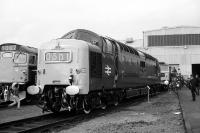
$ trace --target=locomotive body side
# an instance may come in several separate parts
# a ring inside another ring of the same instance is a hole
[[[122,88],[133,88],[138,87],[142,85],[140,69],[139,65],[140,59],[141,58],[137,55],[133,53],[131,53],[127,50],[125,48],[120,50],[121,51],[120,53],[121,57],[119,61],[119,74],[120,72],[119,81],[119,87]]]
[[[159,84],[160,82],[158,77],[159,69],[157,65],[157,60],[154,58],[148,58],[148,55],[129,47],[119,43],[120,42],[112,42],[115,43],[118,49],[117,48],[117,53],[115,56],[116,60],[112,64],[117,67],[116,72],[117,70],[117,74],[115,74],[117,78],[116,88],[134,88],[143,87],[147,85]]]

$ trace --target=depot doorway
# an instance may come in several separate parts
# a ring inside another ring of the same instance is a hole
[[[192,64],[192,74],[194,75],[198,74],[200,77],[200,64]]]

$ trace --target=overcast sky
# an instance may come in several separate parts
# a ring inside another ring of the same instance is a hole
[[[0,0],[0,43],[12,42],[37,47],[42,43],[60,37],[71,30],[79,28],[91,30],[99,34],[109,36],[118,40],[123,40],[129,37],[133,37],[133,39],[141,39],[143,31],[155,29],[159,29],[165,26],[171,27],[180,26],[200,26],[200,0]]]

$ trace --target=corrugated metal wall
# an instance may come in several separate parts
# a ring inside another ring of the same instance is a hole
[[[173,65],[174,64],[178,64],[180,69],[180,72],[184,75],[190,76],[188,75],[192,74],[192,64],[200,64],[200,27],[179,27],[175,28],[167,28],[156,30],[148,31],[144,32],[144,42],[143,47],[139,49],[155,57],[161,62],[165,62],[165,63]]]
[[[151,46],[175,46],[192,45],[200,45],[200,34],[180,34],[178,35],[150,35],[147,37],[148,41],[147,40],[148,44],[146,44],[150,47]]]

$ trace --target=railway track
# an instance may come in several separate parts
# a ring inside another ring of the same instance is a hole
[[[82,113],[71,113],[67,111],[63,111],[58,114],[53,114],[53,113],[45,115],[29,118],[16,121],[7,122],[7,123],[0,124],[0,133],[17,133],[15,132],[22,133],[29,133],[40,132],[44,133],[55,132],[59,131],[63,129],[68,129],[72,127],[77,125],[79,123],[85,121],[87,121],[96,117],[99,117],[107,114],[111,112],[119,110],[127,106],[140,104],[142,102],[146,101],[147,99],[143,97],[138,97],[140,98],[134,99],[132,98],[128,100],[127,99],[124,101],[117,107],[112,106],[105,110],[98,109],[94,111],[93,111],[88,115],[86,115]]]
[[[45,115],[23,119],[15,121],[8,122],[1,124],[0,125],[0,133],[13,133],[20,132],[18,133],[33,132],[41,131],[43,130],[41,129],[46,130],[54,125],[62,123],[66,121],[70,122],[70,120],[75,120],[80,115],[77,115],[70,113],[66,111],[63,111],[58,114],[53,114],[53,113]]]

